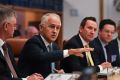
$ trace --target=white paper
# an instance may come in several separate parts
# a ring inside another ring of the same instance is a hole
[[[113,68],[107,68],[98,73],[98,75],[108,75],[112,74]]]
[[[78,78],[80,75],[76,74],[50,74],[49,76],[44,79],[47,80],[76,80],[72,78],[76,77]]]

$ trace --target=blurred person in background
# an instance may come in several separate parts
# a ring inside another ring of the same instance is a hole
[[[39,33],[38,29],[34,26],[28,26],[26,30],[26,38],[28,39],[34,36],[34,35],[38,35]]]

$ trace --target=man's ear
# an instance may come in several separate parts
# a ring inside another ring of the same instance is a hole
[[[42,31],[43,26],[41,25],[39,25],[39,30]]]
[[[82,29],[84,28],[80,27],[79,30],[79,32],[82,32]]]
[[[5,31],[7,31],[8,24],[6,23],[4,23],[3,26]]]

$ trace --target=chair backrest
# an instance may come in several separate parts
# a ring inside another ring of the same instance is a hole
[[[10,38],[12,39],[9,39],[6,41],[12,48],[15,58],[16,62],[17,62],[21,51],[24,45],[27,40],[28,39],[21,39],[17,38],[19,39],[15,38]]]

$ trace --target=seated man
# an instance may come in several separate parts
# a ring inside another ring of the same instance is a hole
[[[16,29],[16,15],[15,11],[11,10],[13,9],[2,8],[4,7],[0,8],[0,80],[43,80],[43,78],[40,74],[36,73],[30,75],[32,76],[29,76],[23,79],[19,74],[19,71],[18,73],[16,65],[15,63],[14,56],[13,56],[11,48],[10,49],[9,45],[6,44],[6,40],[9,38],[13,37],[14,30]]]
[[[76,49],[60,50],[57,45],[57,44],[54,43],[54,42],[57,38],[61,27],[61,23],[60,16],[54,13],[48,13],[44,15],[43,15],[41,19],[40,27],[39,31],[40,33],[39,35],[35,35],[35,36],[28,40],[24,46],[24,47],[19,58],[18,65],[18,66],[20,70],[22,75],[25,76],[31,74],[35,72],[41,73],[44,77],[48,76],[49,74],[53,72],[54,74],[54,70],[59,72],[60,71],[55,69],[56,64],[55,63],[60,60],[64,58],[69,56],[70,55],[75,55],[80,57],[84,56],[80,53],[87,51],[93,51],[93,49],[91,48],[80,48]]]
[[[115,62],[116,63],[117,54],[116,53],[112,53],[112,47],[111,49],[109,43],[112,41],[113,35],[114,34],[116,29],[116,25],[114,21],[110,19],[104,19],[102,20],[101,21],[99,25],[98,37],[95,38],[92,42],[94,49],[94,54],[98,55],[97,59],[96,57],[97,63],[98,65],[104,62],[107,62],[113,66],[116,66]],[[101,71],[102,70],[105,68],[101,66],[99,66]],[[115,57],[114,58],[114,59],[111,58]]]
[[[74,36],[65,44],[64,49],[78,48],[89,47],[93,47],[92,43],[91,45],[90,42],[91,41],[92,41],[94,37],[97,30],[97,26],[96,19],[93,17],[85,17],[82,21],[80,25],[79,32],[78,34]],[[76,71],[81,71],[85,68],[89,66],[95,66],[96,70],[96,71],[100,71],[100,67],[97,65],[100,65],[104,67],[104,68],[109,67],[112,65],[108,63],[98,64],[97,63],[98,61],[96,60],[98,56],[92,52],[91,53],[90,55],[87,55],[91,52],[83,54],[85,56],[81,57],[82,58],[72,55],[70,56],[61,61],[61,68],[63,68],[65,72],[70,73]],[[106,65],[108,66],[103,66]]]
[[[114,62],[113,66],[115,66],[120,67],[120,53],[119,55],[120,51],[120,20],[119,23],[117,27],[117,31],[116,29],[118,35],[117,38],[116,38],[109,43],[109,47],[111,50],[112,57],[111,58],[111,62]]]

